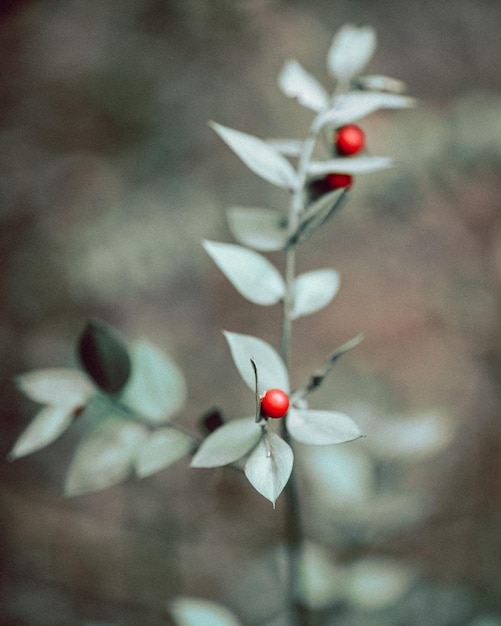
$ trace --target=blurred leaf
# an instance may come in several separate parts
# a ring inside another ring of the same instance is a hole
[[[297,183],[296,172],[289,162],[275,149],[264,141],[254,136],[211,122],[211,126],[223,140],[241,159],[254,173],[275,185],[288,189],[294,189]]]
[[[303,243],[308,239],[332,217],[334,213],[342,207],[347,199],[347,194],[345,189],[338,189],[327,193],[311,204],[306,212],[302,217],[297,230],[288,243],[292,245]]]
[[[234,207],[228,210],[227,215],[230,229],[234,237],[241,243],[257,250],[266,251],[275,251],[284,249],[287,239],[287,230],[282,217],[278,212],[272,209],[257,208]]]
[[[270,345],[261,339],[248,335],[239,334],[225,331],[224,334],[228,342],[233,360],[246,385],[255,392],[255,380],[254,371],[251,364],[251,359],[255,361],[258,371],[259,391],[261,395],[269,389],[278,388],[289,393],[289,380],[286,366],[277,351]]]
[[[45,404],[72,406],[76,407],[85,404],[89,398],[96,394],[96,389],[86,374],[76,369],[50,368],[31,371],[16,378],[16,383],[19,389],[27,396],[34,401]]]
[[[321,269],[302,274],[297,277],[293,284],[293,305],[291,313],[292,319],[313,313],[323,308],[334,298],[338,291],[340,283],[339,274],[335,270],[329,269]]]
[[[296,98],[300,104],[317,112],[327,107],[329,102],[329,98],[327,93],[320,83],[295,60],[289,60],[285,64],[278,77],[279,87],[286,96]]]
[[[264,435],[247,460],[245,467],[246,477],[256,490],[275,505],[276,500],[285,486],[291,474],[293,465],[293,453],[291,447],[280,437],[271,431]]]
[[[135,469],[139,477],[145,477],[164,469],[190,454],[194,446],[196,440],[192,437],[172,427],[165,427],[156,430],[148,435],[140,445],[137,454],[135,461]]]
[[[299,573],[299,597],[302,603],[312,611],[316,611],[324,609],[343,600],[346,586],[346,570],[344,566],[336,565],[326,552],[325,547],[309,541],[302,546]]]
[[[174,362],[161,350],[146,340],[141,340],[132,345],[130,351],[132,366],[132,371],[130,379],[121,396],[122,401],[150,422],[156,424],[166,422],[185,405],[187,393],[185,380],[183,374]]]
[[[343,413],[329,411],[307,410],[293,408],[289,412],[287,419],[287,425],[290,435],[299,442],[308,445],[326,445],[343,443],[354,440],[362,436],[360,430],[353,420]]]
[[[285,156],[292,157],[299,157],[301,153],[303,146],[303,140],[287,139],[268,139],[267,143],[280,153]]]
[[[355,84],[358,88],[370,91],[380,91],[390,93],[401,94],[406,91],[406,86],[404,82],[398,79],[383,75],[364,75],[356,78]]]
[[[111,415],[105,418],[81,441],[76,450],[67,473],[65,484],[65,495],[74,496],[105,489],[118,483],[125,479],[131,471],[138,449],[149,432],[145,427],[126,419]]]
[[[281,300],[286,290],[282,276],[272,263],[259,253],[237,245],[210,241],[205,240],[203,244],[206,251],[241,295],[253,303],[266,306],[275,304]]]
[[[43,408],[35,417],[28,426],[22,433],[17,440],[9,455],[9,459],[13,460],[32,453],[48,445],[54,441],[69,427],[72,422],[74,413],[74,407],[66,405],[50,405]]]
[[[398,94],[379,92],[353,91],[336,96],[331,103],[331,108],[318,116],[315,121],[314,128],[318,132],[325,124],[331,124],[337,127],[351,123],[369,115],[382,108],[398,109],[407,108],[415,106],[417,102],[415,98]]]
[[[223,466],[234,462],[240,459],[252,450],[258,442],[262,435],[262,430],[260,426],[256,424],[255,420],[250,418],[243,418],[230,421],[221,426],[211,434],[203,441],[191,462],[191,467],[198,468]]]
[[[363,559],[353,564],[348,571],[347,586],[347,599],[359,609],[370,611],[378,611],[395,605],[408,590],[415,579],[415,571],[408,566],[393,559],[372,557]]]
[[[114,394],[120,392],[128,380],[131,369],[130,359],[126,345],[116,332],[109,325],[97,320],[90,320],[80,337],[78,343],[78,354],[83,367],[99,387],[106,392]]]
[[[322,161],[314,161],[310,163],[309,174],[313,176],[319,176],[331,173],[331,172],[351,174],[361,174],[368,173],[391,167],[393,163],[392,159],[387,157],[357,157],[345,158],[347,157]]]
[[[378,427],[371,436],[367,443],[379,456],[388,459],[396,458],[405,461],[418,461],[427,459],[443,451],[451,442],[455,435],[454,425],[451,420],[440,412],[416,413],[406,418],[399,418],[388,419],[378,423]]]
[[[327,66],[330,73],[337,79],[341,81],[347,81],[358,74],[363,70],[374,54],[377,44],[376,32],[370,27],[357,27],[350,24],[346,24],[338,30],[334,37],[327,56]]]
[[[185,597],[178,597],[171,601],[168,606],[169,612],[173,618],[177,626],[242,626],[240,621],[225,607],[217,603],[204,599]]]

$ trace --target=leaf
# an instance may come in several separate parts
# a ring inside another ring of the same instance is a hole
[[[300,140],[290,139],[268,139],[267,143],[280,153],[285,156],[292,157],[299,157],[302,151],[304,141]]]
[[[253,303],[260,305],[267,306],[275,304],[283,298],[285,290],[285,285],[282,277],[273,264],[260,254],[238,245],[209,241],[205,240],[202,244],[207,252],[240,294]]]
[[[96,394],[96,389],[87,375],[77,369],[49,368],[35,370],[17,377],[16,382],[17,386],[26,396],[35,401],[44,404],[72,406],[76,407],[85,404],[89,398]]]
[[[337,96],[333,100],[330,108],[316,118],[314,125],[314,129],[317,133],[325,124],[331,124],[337,127],[356,121],[373,113],[382,108],[399,109],[413,107],[417,103],[416,99],[405,95],[380,92],[351,91]]]
[[[234,462],[242,458],[253,449],[258,442],[262,435],[262,429],[252,418],[243,418],[230,421],[222,425],[205,439],[200,446],[191,463],[191,467],[196,468],[203,468],[223,466]]]
[[[72,424],[74,407],[66,405],[49,405],[40,410],[39,412],[19,437],[16,442],[9,455],[9,459],[13,460],[32,453],[47,446],[54,441]]]
[[[130,375],[131,365],[127,347],[115,330],[103,322],[96,320],[90,320],[80,337],[78,343],[78,354],[83,367],[98,386],[105,392],[114,394],[120,392],[126,383]]]
[[[222,605],[205,599],[186,597],[178,597],[169,603],[168,609],[174,620],[177,626],[241,626],[241,622],[236,618],[232,612]]]
[[[275,251],[284,249],[287,241],[287,228],[280,213],[272,209],[258,208],[233,207],[229,209],[227,215],[230,229],[234,237],[241,243],[257,250],[266,251]]]
[[[309,410],[297,409],[294,408],[289,411],[287,418],[287,427],[291,436],[298,442],[309,445],[327,445],[343,443],[354,440],[362,436],[361,431],[352,419],[343,413],[330,411]]]
[[[416,572],[409,566],[393,559],[385,557],[368,557],[352,564],[347,573],[347,599],[358,608],[363,610],[378,611],[395,605],[409,589],[416,577]]]
[[[255,390],[255,381],[254,372],[250,360],[254,360],[257,366],[259,385],[258,391],[262,394],[269,389],[278,388],[289,393],[289,380],[286,366],[278,353],[273,347],[263,340],[252,336],[225,331],[224,334],[228,342],[233,360],[246,385],[253,391]]]
[[[355,174],[361,174],[368,173],[391,167],[393,163],[392,159],[388,157],[356,157],[346,158],[341,158],[322,161],[314,161],[310,163],[309,172],[310,176],[320,176],[334,172],[338,173]]]
[[[361,72],[365,67],[372,57],[375,51],[377,43],[376,32],[370,27],[357,27],[350,24],[347,24],[340,28],[334,37],[327,56],[327,66],[330,73],[336,78],[341,81],[347,81]]]
[[[291,318],[293,319],[316,312],[328,304],[335,296],[339,290],[340,280],[338,272],[331,269],[322,269],[300,274],[295,280],[293,284],[293,305],[291,313]]]
[[[216,123],[209,124],[223,140],[251,170],[259,176],[277,186],[288,189],[294,189],[297,184],[296,172],[290,163],[276,150],[266,142],[254,136],[224,126]]]
[[[146,436],[148,431],[144,426],[117,416],[112,415],[105,418],[81,441],[77,448],[68,470],[65,482],[65,495],[74,496],[105,489],[118,483],[125,479],[132,469],[137,450]]]
[[[286,96],[296,98],[300,104],[317,112],[328,106],[329,100],[327,93],[320,83],[295,60],[289,60],[285,64],[278,77],[279,87]]]
[[[366,75],[357,77],[355,84],[358,88],[371,91],[378,91],[390,93],[401,94],[406,91],[406,86],[404,82],[398,79],[383,75]]]
[[[309,206],[300,223],[296,232],[291,238],[288,243],[292,245],[305,242],[322,226],[332,217],[334,213],[344,205],[347,199],[347,194],[345,189],[338,189],[323,195]]]
[[[156,430],[150,434],[139,447],[135,461],[135,469],[139,477],[146,477],[168,467],[189,454],[192,450],[195,442],[194,438],[172,427],[165,427]]]
[[[166,422],[185,405],[187,392],[184,376],[175,363],[162,351],[146,340],[142,340],[134,343],[131,347],[130,352],[132,364],[132,371],[130,379],[121,396],[121,400],[131,408],[152,423],[156,424]]]
[[[249,457],[245,465],[245,473],[248,480],[256,490],[275,505],[276,500],[285,486],[291,474],[293,465],[293,452],[291,448],[283,439],[273,432],[268,432],[260,441]]]
[[[316,611],[324,609],[343,600],[345,591],[346,571],[345,566],[335,564],[332,559],[326,551],[325,547],[315,543],[308,541],[301,548],[301,559],[299,565],[298,590],[301,601],[311,610]]]

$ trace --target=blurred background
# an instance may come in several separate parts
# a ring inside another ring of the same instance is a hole
[[[384,0],[0,0],[0,343],[1,347],[0,532],[0,622],[1,626],[170,625],[164,604],[177,595],[199,595],[229,605],[248,626],[270,623],[282,608],[276,561],[285,510],[279,499],[276,511],[236,473],[224,469],[188,471],[188,460],[142,481],[131,480],[102,492],[65,500],[62,493],[63,478],[80,435],[78,424],[46,449],[10,464],[5,456],[38,407],[18,394],[11,380],[20,373],[43,367],[75,367],[75,340],[90,315],[105,320],[131,339],[146,337],[168,352],[186,374],[190,400],[178,423],[195,430],[201,413],[217,405],[229,419],[252,413],[253,400],[234,369],[220,329],[257,335],[277,345],[279,308],[260,308],[243,301],[202,250],[200,238],[230,241],[224,210],[233,205],[285,207],[287,196],[250,173],[206,125],[209,119],[263,137],[303,137],[312,115],[280,94],[275,80],[285,60],[293,57],[331,89],[324,61],[334,32],[346,22],[375,27],[380,42],[369,71],[400,78],[420,101],[418,109],[380,112],[361,121],[371,154],[395,157],[396,168],[356,178],[348,206],[300,252],[299,271],[332,266],[341,273],[341,290],[333,304],[316,315],[296,322],[292,360],[293,384],[301,385],[335,347],[362,332],[365,341],[337,364],[329,380],[312,399],[314,406],[346,411],[362,424],[368,438],[346,446],[296,450],[302,478],[303,521],[310,548],[309,605],[315,614],[312,624],[338,626],[493,626],[501,624],[501,468],[500,458],[501,296],[501,3],[490,0]]]

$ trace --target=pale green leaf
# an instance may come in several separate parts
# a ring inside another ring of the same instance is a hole
[[[243,380],[251,390],[255,391],[255,381],[254,372],[250,362],[252,358],[256,364],[258,375],[258,390],[262,394],[269,389],[278,388],[288,393],[290,388],[287,369],[282,359],[276,350],[269,344],[263,340],[252,336],[225,331],[224,334],[228,342],[233,360]]]
[[[346,566],[336,564],[326,551],[324,546],[308,541],[301,548],[301,559],[299,564],[298,591],[301,602],[311,610],[316,611],[324,609],[344,599],[346,583]]]
[[[227,213],[228,221],[230,229],[234,237],[242,244],[261,251],[275,251],[284,249],[287,239],[287,229],[281,214],[272,209],[248,207],[231,207]]]
[[[321,269],[302,274],[297,277],[293,284],[293,306],[291,312],[292,319],[313,313],[325,307],[335,296],[339,290],[340,280],[338,272],[331,269]]]
[[[384,108],[393,109],[401,109],[415,106],[417,102],[416,99],[406,95],[381,92],[352,91],[347,93],[341,94],[335,97],[332,102],[330,108],[318,116],[315,121],[314,128],[318,132],[325,124],[330,124],[337,127],[354,122]]]
[[[291,474],[293,465],[293,452],[291,448],[283,439],[273,432],[267,432],[250,455],[245,465],[245,473],[248,480],[257,491],[275,505],[276,500],[284,488]]]
[[[267,143],[273,147],[276,150],[285,156],[297,158],[301,154],[304,142],[301,140],[293,139],[289,139],[273,138],[267,140]]]
[[[359,609],[367,611],[378,611],[395,605],[409,589],[416,577],[416,572],[409,566],[393,559],[384,557],[370,557],[355,562],[349,569],[347,573],[347,599]]]
[[[148,433],[147,429],[139,424],[117,416],[108,416],[95,427],[90,432],[80,443],[77,448],[68,470],[65,482],[65,495],[74,496],[105,489],[122,481],[130,474],[138,450]]]
[[[375,51],[377,43],[376,32],[370,27],[357,27],[350,24],[346,24],[338,30],[334,37],[327,56],[327,66],[330,73],[336,78],[341,81],[347,81],[361,72],[365,67],[372,57]]]
[[[31,399],[42,404],[61,405],[77,407],[86,403],[96,393],[96,389],[88,376],[79,370],[75,369],[55,368],[48,368],[31,371],[16,378],[17,387]]]
[[[329,100],[327,93],[320,83],[295,60],[289,60],[285,64],[279,75],[278,82],[280,88],[285,95],[289,97],[296,98],[300,104],[317,112],[328,106]]]
[[[406,91],[406,86],[404,82],[398,79],[384,75],[374,74],[368,75],[358,76],[356,80],[356,85],[362,89],[372,91],[378,91],[390,93],[401,94]]]
[[[212,127],[225,142],[254,173],[273,184],[286,189],[296,188],[297,180],[296,172],[286,158],[266,142],[254,136],[211,122]]]
[[[36,416],[18,438],[12,450],[9,454],[9,459],[13,460],[32,453],[48,445],[57,439],[72,423],[74,408],[73,406],[58,405],[57,406],[49,405],[40,410]]]
[[[160,428],[149,434],[139,446],[135,460],[135,469],[139,477],[145,477],[164,469],[190,454],[194,446],[195,442],[194,438],[172,427]]]
[[[241,295],[255,304],[266,306],[275,304],[282,299],[285,291],[285,286],[282,276],[273,264],[261,254],[238,245],[209,241],[203,241],[204,248],[225,275]]]
[[[168,609],[177,626],[242,626],[240,621],[237,618],[230,610],[218,603],[204,599],[188,597],[177,597],[168,604]]]
[[[198,468],[223,466],[234,462],[246,455],[255,447],[262,435],[262,428],[256,423],[254,418],[243,418],[230,421],[221,426],[208,436],[202,443],[193,458],[191,463],[191,467]]]
[[[312,161],[309,168],[309,174],[312,176],[320,176],[331,173],[362,174],[369,173],[391,167],[393,163],[392,159],[388,157],[354,157],[350,158],[340,158],[321,161]]]
[[[121,395],[121,400],[148,421],[156,424],[166,422],[185,405],[187,392],[184,376],[175,363],[161,350],[146,340],[134,342],[130,349],[130,355],[132,363],[132,372],[128,382]]]
[[[294,408],[289,411],[287,418],[287,425],[290,435],[296,440],[301,443],[309,445],[326,445],[342,443],[356,439],[362,436],[361,431],[352,419],[343,413],[331,411],[310,410],[298,409]]]
[[[347,199],[347,193],[346,189],[337,189],[323,195],[309,205],[307,211],[302,217],[297,229],[290,239],[289,244],[303,243],[308,239],[332,217],[345,203]]]

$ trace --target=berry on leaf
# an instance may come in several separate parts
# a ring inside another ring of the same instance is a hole
[[[336,130],[334,141],[335,149],[338,155],[347,156],[355,154],[364,149],[365,145],[365,135],[362,129],[356,125],[352,124],[348,124]]]
[[[286,415],[289,408],[289,399],[286,393],[279,389],[271,389],[266,391],[261,400],[261,412],[263,416],[271,418],[280,418]]]

